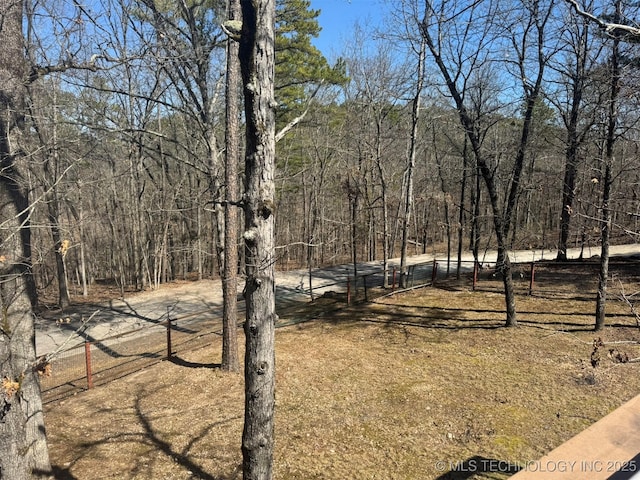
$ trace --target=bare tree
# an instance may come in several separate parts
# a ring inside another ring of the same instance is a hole
[[[246,339],[245,366],[245,417],[242,443],[243,461],[243,475],[246,480],[272,479],[274,434],[275,378],[275,301],[274,254],[275,156],[275,103],[274,92],[275,38],[275,0],[241,0],[243,22],[240,39],[239,54],[244,88],[246,127],[245,178],[245,230],[243,235],[245,242],[246,283],[245,291],[246,305],[245,335]]]
[[[612,221],[611,197],[614,177],[613,173],[614,147],[617,139],[618,111],[621,73],[620,62],[620,38],[614,37],[609,62],[609,96],[607,108],[603,157],[604,170],[602,180],[602,190],[600,222],[601,234],[601,250],[595,318],[595,331],[602,330],[605,325],[608,277],[609,273],[609,250]],[[618,24],[622,17],[622,5],[620,0],[616,0],[615,6],[614,23]]]
[[[399,165],[395,149],[401,148],[402,135],[397,133],[397,119],[402,113],[402,108],[398,105],[407,88],[405,84],[408,70],[398,63],[397,52],[393,50],[393,44],[387,39],[378,39],[372,48],[366,40],[368,36],[358,25],[355,29],[354,39],[346,61],[350,79],[347,89],[347,94],[354,120],[348,133],[358,139],[353,142],[364,149],[364,156],[372,159],[374,166],[371,170],[372,182],[374,186],[374,195],[369,209],[371,218],[376,219],[376,212],[382,227],[382,232],[376,231],[376,224],[369,225],[373,235],[371,256],[376,257],[375,240],[377,234],[382,233],[382,266],[384,273],[384,288],[388,286],[388,266],[391,253],[391,234],[390,215],[393,193],[393,177]]]
[[[433,2],[425,0],[423,16],[415,13],[413,17],[443,78],[447,89],[457,109],[461,123],[467,134],[476,162],[484,180],[491,206],[498,251],[497,269],[503,279],[506,309],[506,326],[517,326],[515,296],[509,256],[509,237],[521,189],[521,178],[531,132],[535,108],[542,89],[544,74],[549,54],[545,46],[545,31],[551,14],[553,2],[534,1],[523,6],[522,10],[516,10],[514,5],[503,5],[499,2],[475,3],[471,6],[447,2]],[[493,61],[490,45],[496,46],[502,43],[510,46],[511,60],[506,61],[507,73],[518,79],[522,93],[523,110],[519,137],[510,175],[509,185],[502,201],[498,187],[497,166],[492,163],[492,154],[483,149],[476,119],[471,116],[464,83],[471,78],[470,74]],[[512,27],[497,26],[494,22],[498,18],[505,22],[509,18],[514,18]],[[472,51],[466,50],[469,44],[478,46]],[[444,35],[446,29],[452,29]],[[479,30],[472,28],[479,25]]]
[[[407,251],[410,219],[413,206],[413,192],[414,176],[418,138],[418,124],[420,117],[421,102],[425,76],[425,62],[427,42],[424,36],[421,36],[416,53],[417,57],[415,92],[412,101],[411,127],[405,172],[405,179],[404,183],[405,187],[403,202],[403,210],[401,219],[402,227],[402,232],[400,266],[401,276],[400,284],[403,289],[407,287],[408,274],[407,269]]]
[[[40,85],[28,84],[30,103],[30,116],[33,128],[37,134],[39,147],[35,150],[43,152],[43,157],[41,161],[38,154],[33,155],[40,161],[32,163],[42,163],[42,172],[36,172],[34,167],[30,169],[44,190],[44,199],[46,204],[48,224],[52,236],[58,288],[58,306],[62,309],[67,308],[71,303],[69,291],[67,271],[65,258],[70,242],[68,238],[64,238],[62,219],[62,196],[60,190],[60,184],[65,170],[61,153],[62,142],[59,135],[60,121],[58,97],[60,92],[58,81],[54,79],[50,84],[51,96],[49,109],[38,105],[38,99],[47,97]]]
[[[589,92],[594,90],[595,78],[592,71],[602,49],[600,40],[596,40],[588,20],[579,17],[566,19],[567,28],[562,31],[565,44],[557,60],[550,67],[559,74],[556,91],[548,93],[547,98],[555,105],[561,116],[566,132],[565,166],[562,195],[560,228],[557,255],[557,261],[566,261],[570,233],[571,221],[577,212],[574,203],[577,188],[578,172],[585,155],[585,144],[595,122],[597,109],[595,106],[600,104],[597,98],[589,102]]]

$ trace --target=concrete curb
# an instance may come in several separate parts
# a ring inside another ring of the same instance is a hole
[[[611,480],[640,479],[640,394],[631,400],[538,460],[528,462],[520,472],[510,478],[517,480],[541,480],[545,479],[562,480],[566,479],[577,480],[593,480],[606,479]]]

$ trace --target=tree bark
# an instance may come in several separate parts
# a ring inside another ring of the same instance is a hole
[[[229,39],[227,43],[226,113],[226,120],[225,181],[226,189],[224,242],[225,246],[223,279],[222,283],[223,295],[223,324],[222,369],[234,372],[239,371],[237,328],[237,288],[238,280],[237,276],[238,264],[238,215],[237,208],[234,203],[238,201],[238,180],[237,182],[239,151],[239,105],[240,69],[238,61],[238,51],[239,47],[236,41]],[[229,0],[228,7],[229,20],[241,20],[240,4],[239,0]]]
[[[274,248],[275,162],[275,110],[274,88],[275,0],[241,0],[243,23],[240,42],[239,55],[244,87],[246,127],[245,178],[245,229],[244,233],[246,266],[245,377],[245,415],[242,441],[243,463],[243,476],[245,480],[272,479],[274,434],[275,382],[275,289],[274,274],[275,252]]]
[[[0,321],[0,375],[4,381],[0,393],[0,477],[14,480],[48,477],[51,471],[47,447],[39,384],[35,367],[35,336],[32,306],[35,301],[35,288],[32,276],[28,198],[16,165],[20,132],[24,124],[27,67],[24,52],[22,26],[23,2],[14,0],[0,0],[0,17],[3,21],[0,31],[0,157],[0,221],[2,242],[0,246],[0,303],[2,314]]]

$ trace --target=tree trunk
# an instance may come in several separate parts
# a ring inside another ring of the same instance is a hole
[[[467,140],[465,139],[463,154],[463,170],[461,182],[460,198],[458,214],[457,237],[457,257],[456,278],[459,279],[461,278],[462,259],[463,239],[465,219],[465,212],[466,190],[467,185],[468,163]]]
[[[17,174],[7,165],[3,147],[3,175],[0,179],[0,219],[3,225],[3,235],[6,239],[0,247],[3,258],[0,274],[2,278],[0,285],[0,304],[3,314],[2,319],[0,349],[0,374],[5,381],[14,382],[17,390],[13,393],[6,383],[0,394],[1,410],[0,433],[0,470],[3,478],[15,480],[47,477],[50,469],[45,433],[38,375],[36,371],[35,348],[35,332],[31,305],[35,298],[35,292],[30,280],[31,272],[29,223],[24,210],[28,205],[26,195],[15,182]]]
[[[575,81],[572,85],[573,91],[571,108],[567,125],[567,145],[565,161],[565,168],[563,185],[559,239],[558,249],[556,261],[566,261],[570,229],[571,218],[573,213],[573,203],[575,195],[577,174],[578,170],[578,152],[580,143],[578,132],[579,113],[582,107],[582,83]]]
[[[601,253],[596,308],[595,331],[603,330],[605,323],[609,259],[609,243],[612,220],[612,214],[610,206],[611,193],[613,180],[612,169],[616,136],[618,109],[617,105],[620,86],[619,47],[620,39],[614,38],[610,62],[610,89],[607,119],[606,143],[605,150],[602,202],[601,223]],[[622,17],[621,8],[621,1],[617,0],[614,22],[619,23]]]
[[[504,240],[497,243],[504,246],[498,246],[498,252],[496,270],[502,276],[505,298],[506,319],[505,326],[508,327],[514,327],[518,326],[517,317],[514,286],[513,282],[511,265],[508,250],[504,247],[505,242]]]
[[[50,228],[54,245],[54,252],[55,256],[58,285],[58,304],[61,309],[67,308],[70,304],[70,297],[68,287],[68,280],[65,261],[65,255],[69,244],[63,243],[59,223],[59,211],[57,197],[54,189],[47,205],[48,209],[48,216],[50,224]]]
[[[424,65],[426,53],[426,44],[425,39],[421,39],[418,57],[416,90],[412,107],[412,128],[406,169],[405,173],[406,177],[406,186],[404,202],[404,210],[402,220],[402,237],[400,267],[401,274],[400,285],[403,289],[407,287],[407,255],[408,233],[409,223],[412,209],[413,195],[413,175],[415,167],[416,148],[418,131],[418,125],[421,95],[424,81]]]
[[[437,141],[435,127],[434,125],[432,128],[432,143],[441,189],[443,196],[443,209],[447,248],[447,267],[446,274],[448,278],[450,273],[452,245],[452,237],[449,202],[450,195],[446,183],[442,161],[437,148]]]
[[[472,222],[470,236],[470,247],[473,253],[474,261],[479,263],[480,233],[480,216],[481,194],[481,174],[479,169],[476,165],[474,178],[475,179],[471,202],[472,203],[473,211]]]
[[[595,330],[598,331],[603,329],[605,325],[609,262],[609,245],[610,231],[612,222],[611,215],[611,210],[609,206],[611,191],[612,176],[611,173],[611,166],[608,161],[605,170],[605,174],[602,198],[601,237],[601,251],[596,304],[596,309]]]
[[[238,42],[229,39],[227,45],[226,113],[226,121],[225,182],[226,186],[225,219],[225,244],[224,267],[222,286],[223,292],[223,327],[222,370],[237,372],[239,368],[237,328],[237,310],[238,232],[238,216],[237,207],[231,203],[239,200],[237,179],[238,171],[239,147],[239,102],[240,70],[238,60]],[[240,0],[229,0],[228,9],[229,20],[241,20]]]
[[[376,165],[380,182],[382,208],[383,236],[382,246],[383,252],[383,288],[387,289],[389,286],[388,269],[389,271],[389,236],[388,213],[388,189],[383,164],[381,139],[382,141],[381,120],[377,118],[376,125]]]
[[[28,197],[21,183],[13,147],[20,142],[20,131],[24,124],[25,100],[25,81],[28,72],[24,56],[22,27],[23,5],[22,1],[0,0],[0,18],[4,19],[0,33],[0,129],[0,224],[2,228],[0,250],[0,301],[2,312],[0,327],[0,375],[3,379],[3,387],[0,392],[0,477],[14,480],[49,477],[50,469],[39,384],[35,367],[35,336],[32,306],[35,301],[35,287],[32,276]]]
[[[244,233],[246,262],[245,381],[245,415],[242,441],[243,463],[243,476],[245,480],[272,479],[274,435],[275,379],[275,283],[274,270],[275,256],[274,223],[275,187],[274,181],[275,161],[275,110],[274,89],[275,0],[241,0],[243,22],[239,52],[239,56],[244,87],[246,128],[245,177],[245,229]]]
[[[54,109],[52,123],[52,137],[51,141],[52,145],[49,154],[44,163],[44,168],[46,176],[46,181],[51,183],[45,186],[48,190],[47,196],[47,210],[50,229],[54,246],[58,287],[58,304],[61,309],[67,308],[70,304],[70,296],[68,286],[68,279],[65,261],[65,255],[69,245],[63,243],[60,225],[60,204],[58,190],[58,183],[60,179],[59,165],[60,165],[58,138],[58,124],[57,105],[54,105]],[[54,87],[54,102],[57,102],[57,89]]]
[[[351,256],[353,268],[354,286],[357,290],[357,277],[358,273],[357,260],[357,214],[359,195],[357,191],[357,187],[349,187],[349,201],[351,217],[350,219],[351,241]]]
[[[564,177],[562,197],[562,206],[558,249],[556,261],[567,261],[567,252],[573,201],[575,193],[575,184],[577,169],[577,152],[571,145],[568,149]]]

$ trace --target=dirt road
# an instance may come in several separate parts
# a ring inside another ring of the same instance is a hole
[[[87,340],[98,340],[145,327],[156,326],[159,330],[169,316],[174,320],[191,318],[193,322],[220,318],[222,313],[222,297],[220,280],[205,280],[177,285],[164,286],[157,290],[140,293],[120,300],[114,300],[104,305],[75,307],[67,313],[61,313],[57,319],[36,318],[36,349],[38,355],[44,355],[61,348],[69,348]],[[278,306],[295,301],[306,301],[310,299],[309,270],[296,270],[276,273],[276,297]],[[353,276],[353,265],[340,265],[311,271],[311,286],[314,297],[330,291],[343,292],[346,288],[347,277]],[[515,263],[554,258],[555,251],[512,251],[511,258]],[[358,264],[358,275],[371,274],[371,281],[382,282],[380,261]],[[431,254],[410,257],[408,264],[418,266],[427,272],[434,258]],[[640,244],[611,247],[611,255],[640,254]],[[471,254],[464,254],[462,270],[471,270],[473,258]],[[488,252],[480,258],[486,265],[495,262],[496,252]],[[599,254],[599,249],[585,250],[586,257]],[[577,248],[568,252],[570,258],[576,258],[580,253]],[[390,268],[399,265],[399,258],[389,261]],[[450,268],[455,269],[455,261]]]

